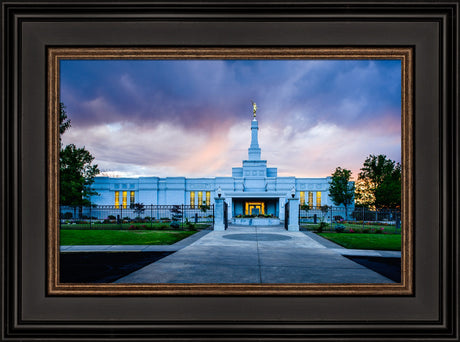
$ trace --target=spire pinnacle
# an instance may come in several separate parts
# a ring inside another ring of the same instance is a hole
[[[255,102],[251,101],[253,106],[253,112],[254,118],[251,123],[251,144],[248,150],[248,154],[249,160],[260,160],[261,156],[261,150],[258,143],[258,121],[256,120],[256,116],[257,106]]]

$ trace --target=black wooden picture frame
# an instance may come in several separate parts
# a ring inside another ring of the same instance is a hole
[[[458,340],[458,278],[459,174],[458,55],[459,1],[375,2],[315,2],[309,1],[281,2],[146,1],[142,2],[84,1],[2,1],[2,341],[92,340],[117,341],[156,340],[290,340],[399,341],[416,340],[427,341]],[[54,47],[94,47],[112,47],[401,47],[413,49],[414,109],[413,144],[414,150],[413,184],[414,232],[414,294],[402,296],[358,296],[342,295],[320,296],[211,296],[107,296],[56,296],[47,294],[47,235],[49,199],[47,195],[49,163],[47,159],[47,49]]]

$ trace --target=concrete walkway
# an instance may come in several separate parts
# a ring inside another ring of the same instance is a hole
[[[272,227],[253,227],[231,226],[227,231],[214,231],[207,233],[199,232],[194,242],[183,240],[185,244],[191,242],[188,246],[180,249],[173,254],[128,275],[116,281],[116,283],[392,283],[393,281],[377,273],[342,256],[346,249],[323,244],[321,240],[314,238],[307,232],[287,232],[282,226]],[[374,251],[364,251],[361,253],[378,252]]]

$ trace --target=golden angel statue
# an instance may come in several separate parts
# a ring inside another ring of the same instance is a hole
[[[253,116],[256,117],[257,106],[255,102],[253,101],[251,101],[253,108]]]

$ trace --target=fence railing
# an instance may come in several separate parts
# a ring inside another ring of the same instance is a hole
[[[324,231],[334,231],[337,229],[344,229],[345,231],[374,232],[378,230],[389,232],[399,233],[401,228],[401,213],[399,210],[387,209],[373,210],[362,207],[355,207],[346,211],[344,207],[316,207],[306,210],[300,206],[299,211],[299,224],[304,227],[313,229],[321,224]]]
[[[60,206],[60,218],[61,228],[76,229],[161,229],[185,227],[204,226],[206,225],[213,226],[214,222],[214,206],[166,205],[150,205],[127,207],[107,205],[97,205],[99,206],[77,207]]]

